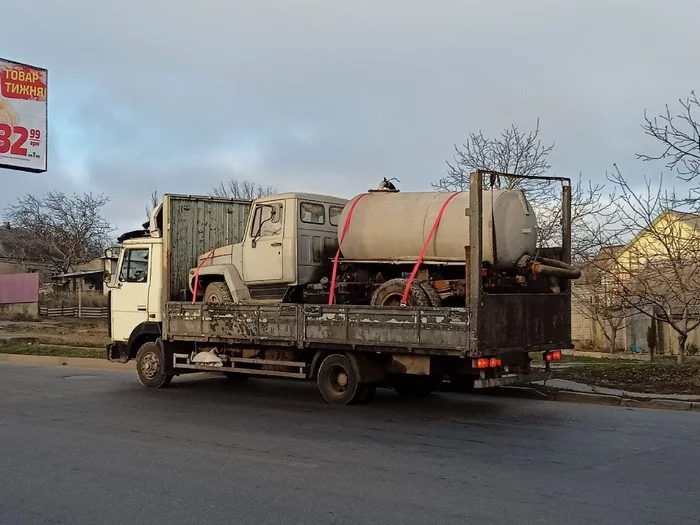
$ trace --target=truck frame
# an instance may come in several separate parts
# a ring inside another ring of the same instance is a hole
[[[330,404],[341,405],[369,401],[378,387],[389,386],[402,395],[417,396],[432,392],[444,379],[477,389],[527,382],[544,378],[543,373],[532,373],[530,353],[542,352],[546,364],[561,357],[561,349],[571,348],[571,289],[566,280],[555,291],[534,280],[531,290],[520,293],[485,293],[482,275],[482,207],[484,176],[501,176],[558,181],[562,184],[562,247],[543,249],[549,259],[571,264],[571,179],[560,177],[529,177],[478,169],[470,175],[470,207],[464,211],[470,218],[470,247],[465,247],[467,293],[464,307],[377,307],[373,306],[302,304],[285,302],[207,303],[179,299],[172,287],[170,240],[164,239],[163,256],[164,289],[161,320],[157,315],[135,327],[127,341],[116,341],[107,346],[107,359],[122,362],[135,358],[139,382],[148,388],[166,387],[175,375],[199,372],[222,372],[229,378],[237,381],[250,375],[315,380],[323,398]]]

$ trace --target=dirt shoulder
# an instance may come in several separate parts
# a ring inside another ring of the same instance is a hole
[[[0,343],[19,342],[46,345],[68,346],[98,348],[104,348],[109,342],[107,320],[89,320],[69,318],[49,319],[37,321],[12,321],[0,320]]]

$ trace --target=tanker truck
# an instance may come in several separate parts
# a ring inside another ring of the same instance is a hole
[[[167,386],[174,376],[196,372],[218,372],[234,382],[254,375],[315,380],[324,400],[340,406],[369,400],[378,387],[390,387],[403,396],[427,395],[445,380],[480,389],[542,378],[530,370],[531,352],[542,352],[546,364],[561,357],[561,349],[570,348],[570,281],[580,274],[570,266],[570,181],[557,177],[562,185],[562,247],[538,249],[535,213],[522,190],[483,189],[485,170],[471,173],[471,192],[400,192],[386,179],[375,189],[348,199],[308,193],[287,193],[263,197],[253,201],[166,194],[143,229],[121,235],[118,272],[108,281],[111,343],[107,348],[107,359],[124,363],[135,358],[139,382],[150,389]]]

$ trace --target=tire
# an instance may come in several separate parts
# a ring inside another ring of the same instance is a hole
[[[229,289],[225,282],[217,281],[211,283],[206,287],[203,298],[203,302],[208,303],[233,303],[233,298]]]
[[[360,384],[349,358],[341,354],[332,354],[325,358],[320,365],[317,374],[317,384],[322,397],[329,404],[342,406],[359,402],[367,393],[366,385]]]
[[[154,342],[146,342],[140,348],[136,357],[136,368],[139,381],[143,386],[150,388],[161,388],[169,385],[173,377],[172,375],[166,375],[164,369],[164,357],[158,345]]]
[[[371,301],[371,306],[378,306],[399,307],[405,289],[408,283],[408,279],[396,278],[388,281],[379,286],[372,296]],[[418,282],[414,282],[411,286],[408,296],[407,302],[407,306],[430,306],[430,302],[426,293]]]
[[[428,298],[431,307],[440,307],[442,304],[442,300],[437,292],[429,283],[425,282],[421,282],[420,286]]]
[[[400,397],[409,398],[416,398],[425,397],[431,394],[435,390],[437,383],[435,379],[430,377],[416,377],[412,378],[401,378],[396,380],[392,385],[394,389]]]

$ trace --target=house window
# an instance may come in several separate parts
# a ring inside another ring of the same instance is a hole
[[[321,225],[325,223],[325,207],[321,204],[317,204],[302,202],[300,205],[300,218],[302,222]]]
[[[142,283],[147,282],[148,274],[148,268],[149,248],[130,248],[125,251],[120,272],[119,281],[124,282],[138,282]]]
[[[343,208],[338,206],[329,206],[329,223],[333,226],[338,226],[340,218]]]

